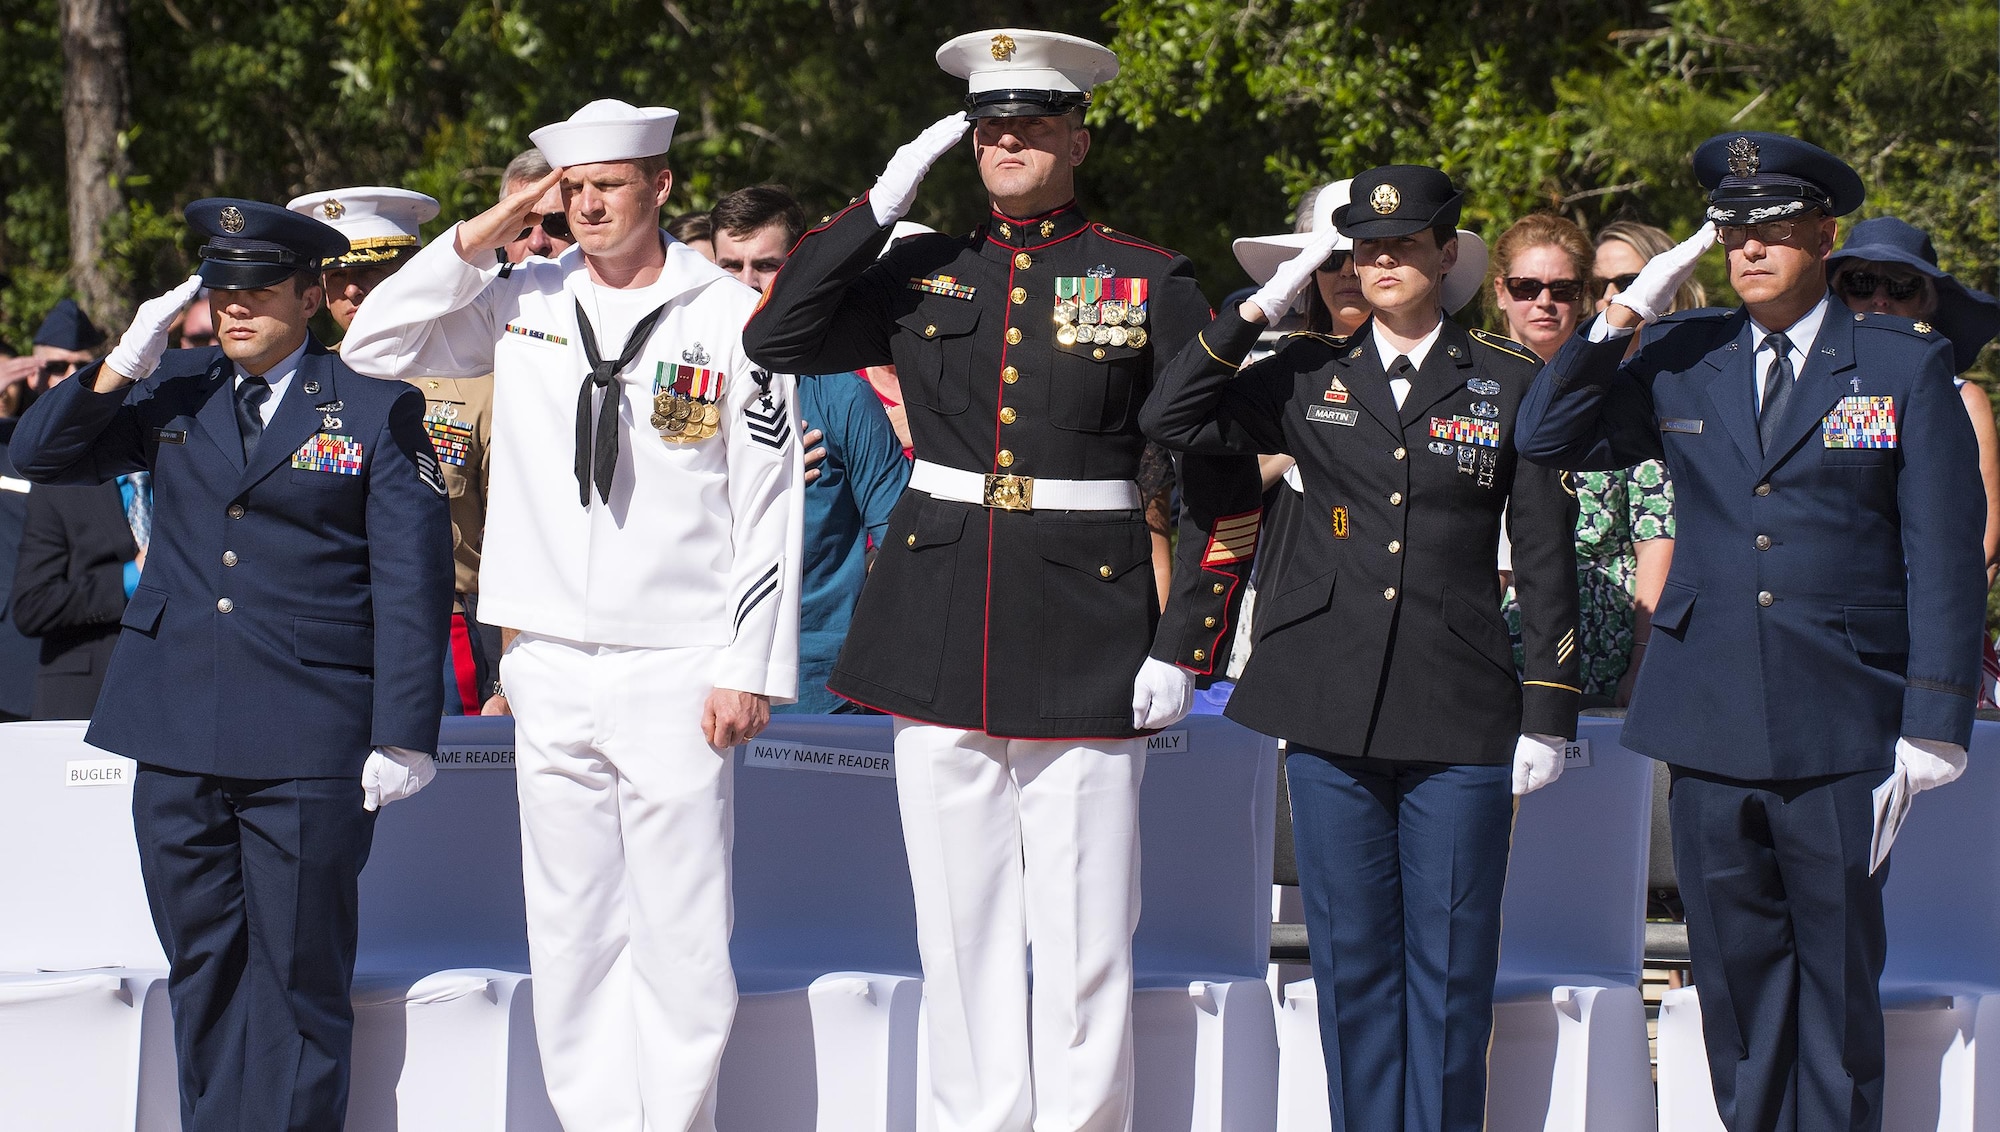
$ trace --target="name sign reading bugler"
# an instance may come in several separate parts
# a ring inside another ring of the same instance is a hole
[[[127,785],[131,784],[135,760],[123,757],[71,760],[66,761],[64,772],[64,786],[71,787],[112,786]]]

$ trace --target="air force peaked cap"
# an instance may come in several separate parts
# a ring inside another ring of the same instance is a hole
[[[970,33],[956,37],[939,48],[935,59],[946,73],[968,81],[967,112],[973,118],[1049,116],[1089,106],[1091,88],[1116,76],[1120,68],[1116,54],[1101,45],[1080,37],[1036,30],[1005,28]]]
[[[328,268],[362,266],[393,261],[414,254],[420,245],[419,226],[439,214],[439,202],[425,194],[394,187],[364,186],[315,192],[294,198],[286,205],[289,210],[324,222],[350,239],[350,251],[324,266]]]
[[[1706,218],[1720,225],[1748,225],[1783,219],[1815,208],[1829,216],[1842,216],[1861,206],[1866,192],[1860,177],[1846,162],[1817,146],[1789,136],[1764,132],[1740,132],[1718,135],[1701,144],[1692,158],[1698,182],[1711,193]]]
[[[198,272],[210,288],[220,290],[254,290],[274,286],[300,271],[318,272],[325,263],[349,252],[349,238],[319,220],[271,204],[230,198],[205,198],[186,205],[184,215],[191,228],[208,238],[198,253],[201,262]]]
[[[553,169],[594,163],[634,160],[668,153],[679,111],[665,107],[638,107],[617,99],[599,99],[585,105],[564,122],[546,125],[531,132],[530,138]]]

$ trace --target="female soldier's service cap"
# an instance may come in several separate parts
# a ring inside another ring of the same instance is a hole
[[[1115,77],[1119,70],[1118,57],[1107,48],[1084,38],[1051,32],[1009,28],[967,33],[944,44],[935,55],[944,72],[968,81],[967,112],[971,118],[1052,116],[1089,106],[1091,88]]]
[[[1403,237],[1435,226],[1456,226],[1464,197],[1441,170],[1425,166],[1392,165],[1374,168],[1353,179],[1349,191],[1349,204],[1333,216],[1339,233],[1353,240]]]
[[[393,187],[366,186],[316,192],[296,197],[286,205],[290,211],[320,220],[349,238],[350,251],[323,266],[327,268],[356,267],[394,261],[414,254],[420,246],[419,226],[439,214],[439,202],[425,194]]]
[[[530,138],[552,168],[603,162],[627,161],[665,154],[669,149],[679,111],[664,106],[640,107],[615,99],[600,99],[585,105],[564,122],[546,125],[531,132]]]
[[[189,225],[208,239],[198,252],[201,263],[197,270],[209,288],[219,290],[253,290],[275,286],[299,272],[318,272],[325,263],[349,252],[348,238],[321,221],[268,203],[229,198],[203,198],[187,205],[183,213]]]
[[[1785,135],[1763,132],[1741,132],[1713,136],[1694,151],[1693,166],[1699,183],[1711,192],[1706,218],[1720,225],[1748,225],[1786,218],[1815,209],[1828,216],[1842,216],[1858,208],[1866,195],[1859,174],[1845,162],[1817,146]]]

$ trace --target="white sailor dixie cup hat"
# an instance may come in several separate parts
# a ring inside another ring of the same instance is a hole
[[[638,107],[617,99],[600,99],[585,105],[564,122],[547,125],[532,131],[530,137],[552,168],[604,162],[625,161],[660,155],[668,152],[679,111],[664,106]]]
[[[321,221],[349,238],[350,252],[324,262],[325,270],[388,262],[414,254],[420,245],[419,226],[439,215],[440,203],[426,194],[393,187],[361,186],[310,193],[292,199],[287,205],[288,210]]]
[[[1120,68],[1116,54],[1091,40],[1069,35],[1028,29],[1006,28],[974,32],[956,37],[937,50],[937,63],[947,74],[968,80],[967,113],[973,118],[1047,116],[1089,106],[1091,88],[1115,77]]]

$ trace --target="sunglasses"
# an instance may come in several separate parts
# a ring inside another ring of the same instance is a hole
[[[1575,303],[1584,296],[1585,288],[1583,281],[1573,279],[1561,280],[1542,280],[1537,278],[1508,276],[1503,281],[1506,290],[1515,301],[1525,302],[1535,300],[1546,289],[1555,303]]]
[[[1879,287],[1885,290],[1888,298],[1895,300],[1905,300],[1915,297],[1922,291],[1923,281],[1921,277],[1898,277],[1863,271],[1853,271],[1843,275],[1839,283],[1840,289],[1845,296],[1863,300],[1871,298]]]
[[[1353,257],[1351,251],[1334,251],[1316,270],[1323,272],[1340,272]]]
[[[560,212],[552,212],[544,215],[537,226],[550,238],[574,242],[574,237],[565,214]],[[533,229],[527,228],[522,230],[516,239],[526,239]]]
[[[65,377],[82,368],[88,363],[69,360],[51,360],[41,364],[39,371],[40,377],[45,380]]]
[[[1620,292],[1628,290],[1637,279],[1639,273],[1635,272],[1607,278],[1603,277],[1594,277],[1592,283],[1599,294],[1603,294],[1613,288]]]

